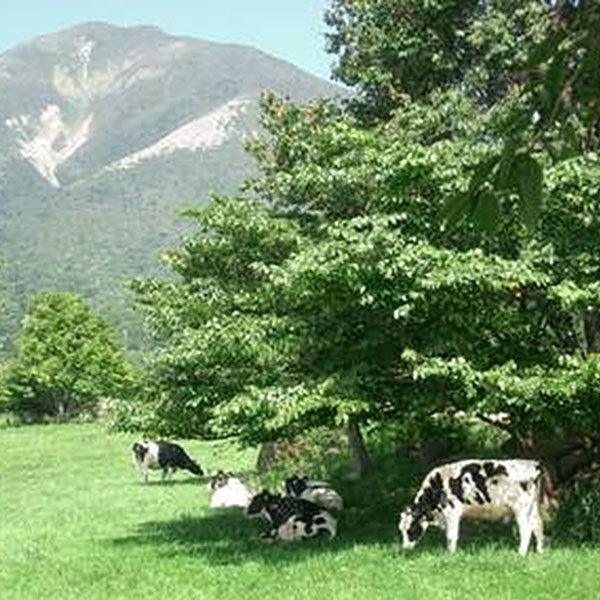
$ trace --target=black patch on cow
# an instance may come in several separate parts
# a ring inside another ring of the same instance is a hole
[[[264,510],[266,511],[272,529],[277,530],[279,527],[293,518],[298,521],[303,523],[305,532],[308,536],[312,536],[314,532],[313,525],[325,525],[324,509],[309,501],[291,496],[282,497],[277,494],[272,494],[265,489],[260,493],[253,497],[246,511],[247,515],[257,514]]]
[[[524,481],[525,482],[520,482],[520,485],[523,490],[523,491],[527,492],[528,488],[528,482]]]
[[[483,468],[485,472],[486,477],[489,478],[500,476],[508,476],[508,472],[505,466],[500,464],[496,464],[492,461],[487,461],[483,463]]]
[[[132,450],[136,457],[138,461],[142,462],[145,456],[148,451],[148,447],[145,445],[137,442],[132,445]]]
[[[449,487],[453,495],[458,498],[462,502],[464,502],[464,496],[461,481],[460,474],[459,477],[449,479]]]
[[[426,486],[422,490],[416,500],[411,506],[411,510],[417,519],[426,514],[445,506],[446,502],[446,495],[443,488],[443,481],[441,476],[438,472],[429,479]]]
[[[423,535],[424,529],[421,523],[418,519],[414,519],[411,524],[407,531],[408,539],[412,542],[419,540]]]
[[[491,502],[491,498],[487,486],[486,476],[481,473],[481,465],[477,463],[469,463],[462,468],[460,476],[461,485],[463,477],[466,473],[470,474],[477,488],[484,500],[482,504],[486,502]],[[493,463],[489,462],[490,466],[491,465],[493,469]]]
[[[173,468],[180,468],[185,469],[199,476],[203,475],[203,471],[195,461],[189,457],[183,448],[177,444],[165,441],[157,441],[158,449],[158,463],[162,469]]]
[[[299,477],[296,473],[294,475],[286,479],[285,486],[286,494],[290,496],[294,496],[299,497],[307,488],[307,477]]]
[[[246,515],[256,515],[261,513],[263,509],[266,510],[270,506],[276,506],[280,501],[282,497],[278,494],[273,494],[266,490],[265,490],[253,496],[246,510]]]

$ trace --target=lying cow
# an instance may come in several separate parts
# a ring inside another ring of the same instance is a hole
[[[228,507],[247,507],[252,498],[252,494],[247,489],[239,478],[234,477],[232,473],[226,473],[220,469],[211,479],[208,486],[212,493],[210,504],[211,508]]]
[[[178,468],[187,470],[198,476],[203,476],[203,471],[196,461],[189,457],[183,448],[177,444],[165,441],[152,441],[143,440],[134,443],[132,447],[133,454],[142,474],[144,483],[148,483],[148,469],[161,469],[163,482],[170,474],[175,472]]]
[[[277,539],[290,542],[303,540],[326,534],[331,538],[335,537],[337,530],[337,521],[328,511],[309,501],[289,496],[283,497],[278,494],[272,494],[266,490],[254,496],[246,509],[246,515],[250,517],[263,516],[268,523],[268,530],[263,536],[270,539]]]
[[[524,556],[528,550],[532,533],[535,538],[537,552],[543,552],[543,520],[552,504],[552,488],[548,473],[541,463],[534,460],[489,460],[473,459],[445,464],[431,470],[426,476],[414,500],[401,514],[398,527],[402,537],[403,549],[412,550],[430,524],[445,530],[448,550],[454,553],[458,540],[461,517],[489,520],[516,520],[520,536],[519,553]]]
[[[294,475],[286,479],[285,484],[286,495],[307,500],[324,508],[329,511],[341,511],[343,508],[343,500],[339,493],[333,489],[328,482],[310,480],[305,477],[299,477],[296,473]]]

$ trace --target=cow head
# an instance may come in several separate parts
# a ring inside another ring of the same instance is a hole
[[[245,511],[247,517],[267,516],[267,509],[277,504],[282,497],[278,494],[273,494],[265,489],[263,491],[253,496]]]
[[[426,518],[426,515],[415,513],[411,507],[407,507],[401,514],[398,526],[399,531],[402,538],[402,548],[405,550],[412,550],[423,536],[425,532],[430,524],[430,520]]]
[[[285,486],[286,494],[292,496],[300,497],[303,491],[307,488],[306,477],[300,477],[296,474],[295,474],[285,480]]]
[[[148,442],[144,440],[145,441],[141,441],[135,442],[132,446],[132,451],[135,457],[139,461],[143,461],[144,457],[148,451]]]
[[[231,473],[226,473],[222,470],[219,470],[211,479],[208,485],[209,489],[213,491],[218,489],[227,485],[229,478],[234,475]]]

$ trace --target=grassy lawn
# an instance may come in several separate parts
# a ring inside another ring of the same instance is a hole
[[[99,425],[62,425],[0,429],[0,599],[109,599],[118,598],[217,599],[396,599],[564,599],[583,600],[600,598],[600,550],[551,545],[545,555],[520,558],[509,527],[505,536],[465,535],[455,556],[445,554],[441,537],[433,534],[408,558],[399,553],[395,535],[397,511],[390,503],[376,507],[351,506],[341,518],[338,538],[332,542],[316,541],[294,546],[267,545],[257,540],[255,524],[236,511],[210,510],[205,482],[177,472],[172,483],[162,485],[156,472],[150,485],[144,487],[130,457],[131,436],[109,434]],[[245,473],[254,465],[254,452],[240,452],[226,443],[187,442],[185,446],[209,472],[221,467]],[[375,486],[375,481],[351,484],[363,490],[354,496],[368,499],[367,486]]]

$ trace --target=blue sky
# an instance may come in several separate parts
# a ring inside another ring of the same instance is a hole
[[[0,52],[42,34],[56,31],[84,21],[104,21],[118,25],[156,25],[168,33],[179,35],[187,35],[211,41],[238,43],[254,46],[277,57],[290,61],[299,67],[323,78],[328,78],[333,57],[326,54],[324,36],[326,29],[322,16],[329,0],[0,0]]]

